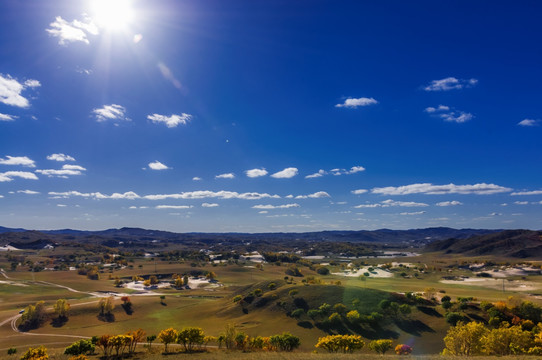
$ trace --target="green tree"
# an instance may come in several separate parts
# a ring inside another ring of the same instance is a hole
[[[281,351],[292,351],[300,346],[300,341],[299,337],[295,336],[288,332],[285,332],[279,335],[274,335],[270,337],[270,344],[278,350]]]
[[[82,339],[72,344],[65,349],[64,354],[68,355],[72,355],[89,354],[94,352],[95,350],[95,346],[90,339]]]

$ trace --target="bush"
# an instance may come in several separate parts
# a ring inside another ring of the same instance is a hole
[[[95,346],[90,339],[86,340],[82,340],[78,341],[69,346],[65,349],[64,354],[69,355],[76,355],[93,353],[95,350]]]
[[[369,346],[369,350],[370,349],[376,352],[376,353],[384,355],[388,350],[392,348],[392,340],[386,339],[382,339],[378,340],[375,340],[370,342],[368,346]]]
[[[407,355],[411,354],[412,350],[413,350],[411,346],[404,344],[400,344],[395,347],[395,351],[397,355]]]
[[[451,312],[446,315],[446,321],[453,326],[456,326],[457,323],[465,319],[464,318],[460,313],[455,312]]]
[[[48,360],[49,358],[47,354],[47,349],[43,346],[41,346],[37,348],[29,348],[25,354],[19,359],[21,360]]]
[[[314,346],[317,348],[321,348],[333,353],[341,352],[346,353],[352,353],[356,350],[361,349],[365,344],[361,336],[357,335],[330,335],[328,336],[319,338],[317,344]]]
[[[193,327],[187,327],[178,332],[177,339],[177,343],[183,344],[184,350],[191,353],[196,345],[201,346],[204,342],[205,335],[201,328]]]
[[[280,335],[275,335],[270,337],[270,344],[275,348],[280,351],[292,351],[300,346],[300,341],[299,337],[297,337],[288,332],[285,332]]]
[[[291,312],[291,317],[298,319],[306,312],[303,309],[299,308]]]
[[[17,353],[17,349],[15,348],[9,348],[7,352],[8,355],[12,355]]]

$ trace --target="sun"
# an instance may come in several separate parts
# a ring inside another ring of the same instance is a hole
[[[113,31],[126,29],[134,19],[134,11],[130,0],[91,0],[91,16],[98,27]]]

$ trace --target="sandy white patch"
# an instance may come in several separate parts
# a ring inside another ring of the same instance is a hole
[[[14,247],[9,245],[4,245],[0,247],[0,251],[20,251],[20,249]]]
[[[533,282],[525,281],[520,281],[516,280],[512,281],[506,281],[503,279],[481,278],[466,278],[462,280],[447,280],[443,279],[438,282],[447,284],[468,285],[485,287],[500,290],[502,289],[504,284],[505,291],[531,291],[541,289],[542,287],[541,285]]]
[[[10,281],[0,281],[0,284],[3,284],[16,286],[20,286],[24,287],[29,285],[21,283]]]
[[[347,270],[340,272],[332,273],[333,275],[337,275],[349,277],[358,277],[362,275],[367,272],[370,273],[370,277],[375,277],[384,278],[393,277],[393,274],[389,271],[374,267],[373,266],[372,271],[369,271],[369,267],[363,267],[357,270]]]

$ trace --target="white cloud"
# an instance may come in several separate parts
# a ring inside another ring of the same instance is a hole
[[[215,203],[202,203],[201,206],[203,207],[210,208],[215,207],[219,207],[219,204]]]
[[[514,204],[519,205],[527,205],[530,203],[527,201],[515,201]]]
[[[510,194],[514,196],[535,195],[542,195],[542,190],[535,190],[533,191],[525,191],[517,192],[513,192]]]
[[[13,165],[29,167],[33,168],[36,167],[35,162],[26,156],[19,157],[7,155],[5,159],[4,158],[0,158],[0,165]]]
[[[66,164],[62,166],[63,171],[64,170],[73,170],[82,171],[86,171],[87,169],[81,166],[77,165],[74,165]]]
[[[528,127],[530,127],[538,125],[539,121],[540,120],[529,119],[525,119],[521,121],[520,121],[517,125]]]
[[[310,175],[305,176],[306,179],[312,178],[316,178],[321,177],[327,174],[327,172],[322,169],[321,168],[318,172]]]
[[[67,205],[63,204],[58,204],[55,206],[60,207],[67,207]]]
[[[258,209],[266,210],[279,209],[284,209],[300,207],[300,205],[296,203],[290,203],[292,204],[278,205],[256,205],[251,208]]]
[[[173,194],[164,194],[148,195],[144,196],[145,199],[152,200],[177,199],[203,199],[207,198],[230,199],[255,200],[266,198],[270,198],[277,199],[281,197],[277,195],[272,195],[265,193],[261,193],[251,192],[241,193],[229,191],[220,191],[216,192],[212,191],[194,191],[192,192],[188,192]]]
[[[19,193],[31,195],[35,195],[40,194],[40,192],[29,190],[18,190],[17,193]]]
[[[9,172],[0,173],[0,182],[8,182],[13,181],[16,177],[24,179],[33,180],[38,180],[38,178],[35,174],[31,172],[17,171],[7,171]]]
[[[295,197],[295,199],[299,199],[316,198],[327,198],[331,197],[327,192],[323,191],[319,191],[312,194],[306,195],[299,195]]]
[[[419,211],[417,212],[402,212],[398,215],[403,215],[404,217],[404,215],[408,216],[417,215],[421,215],[426,213],[426,211]]]
[[[429,206],[429,205],[425,203],[411,202],[396,201],[389,199],[387,200],[381,201],[380,203],[368,204],[364,204],[358,205],[353,207],[356,208],[376,208],[383,207],[381,208],[394,207],[425,207]]]
[[[250,177],[251,178],[261,177],[266,175],[269,173],[263,168],[259,169],[255,169],[247,170],[245,172],[246,176]]]
[[[53,37],[59,37],[59,45],[65,45],[70,42],[75,42],[80,41],[89,44],[89,41],[87,37],[88,34],[94,35],[98,35],[98,28],[89,18],[85,18],[83,21],[75,20],[68,22],[58,15],[50,25],[48,25],[51,27],[45,30]]]
[[[0,198],[4,198],[4,196],[2,195],[0,195]]]
[[[472,194],[485,195],[509,192],[513,189],[493,184],[480,183],[471,185],[456,185],[452,183],[445,185],[434,185],[430,183],[418,183],[404,186],[394,187],[376,187],[371,190],[372,194],[393,195],[426,194],[434,195],[451,194]]]
[[[137,193],[130,191],[123,193],[114,193],[108,196],[103,194],[99,192],[87,193],[82,193],[78,191],[68,191],[66,192],[51,192],[47,193],[54,198],[63,198],[78,197],[98,199],[126,199],[131,200],[138,199],[141,197]]]
[[[16,116],[5,114],[0,113],[0,121],[4,121],[8,122],[9,121],[15,121],[18,117]]]
[[[203,179],[199,177],[193,177],[192,180],[195,181],[200,181]]]
[[[359,189],[351,191],[352,194],[357,195],[363,194],[368,192],[368,190],[364,189]]]
[[[436,203],[436,206],[444,207],[451,206],[463,205],[463,203],[453,200],[455,201],[447,201]]]
[[[235,177],[236,176],[232,173],[224,173],[226,174],[222,174],[215,176],[215,179],[234,179]]]
[[[68,155],[60,153],[56,153],[47,156],[47,160],[57,161],[61,162],[70,161],[74,161],[76,160],[72,157]]]
[[[82,172],[87,170],[83,167],[78,165],[72,165],[66,164],[62,166],[62,169],[44,169],[36,170],[36,172],[49,177],[54,177],[67,178],[70,176],[75,176],[82,175]]]
[[[365,168],[361,166],[352,166],[354,167],[350,167],[352,168],[345,173],[348,174],[354,174],[360,172],[365,171]]]
[[[170,169],[169,167],[162,163],[158,161],[155,161],[148,164],[148,167],[153,170],[165,170]]]
[[[427,107],[425,110],[425,112],[430,113],[445,111],[449,111],[451,109],[447,106],[443,105],[438,105],[438,107]]]
[[[32,88],[36,87],[40,85],[39,81],[30,79],[21,84],[16,79],[12,78],[9,74],[5,76],[2,74],[0,74],[0,102],[11,106],[15,106],[19,107],[26,108],[30,105],[28,99],[27,99],[21,95],[21,92],[29,87]]]
[[[450,109],[450,107],[442,105],[437,106],[439,107],[427,107],[424,111],[430,114],[434,117],[439,118],[445,121],[450,122],[463,123],[470,120],[474,118],[473,114],[455,110],[456,109]]]
[[[458,79],[454,77],[450,77],[442,79],[430,81],[432,82],[423,89],[426,91],[446,91],[456,89],[461,89],[471,87],[477,84],[478,80],[474,79]]]
[[[105,105],[101,108],[96,108],[91,111],[96,117],[96,121],[100,122],[104,122],[109,120],[114,121],[130,121],[130,119],[125,116],[126,110],[123,106],[115,104]]]
[[[351,108],[356,108],[362,106],[366,106],[373,105],[378,103],[378,101],[373,98],[370,98],[363,97],[359,98],[348,98],[341,104],[336,104],[335,107],[342,108],[342,107]]]
[[[489,216],[501,216],[504,214],[500,213],[495,212],[491,213],[490,212]]]
[[[270,213],[266,210],[262,210],[262,211],[257,212],[260,214],[265,214]]]
[[[188,205],[159,205],[154,208],[159,209],[189,209],[193,207],[194,206]]]
[[[163,123],[169,128],[173,128],[179,125],[185,125],[192,119],[192,115],[184,113],[180,115],[173,114],[169,116],[157,114],[147,115],[147,119],[151,120],[154,123]]]
[[[182,86],[180,82],[174,75],[170,68],[165,65],[164,63],[160,62],[156,65],[164,78],[172,83],[172,85],[178,89],[181,89]]]
[[[383,207],[389,207],[387,206],[397,207],[395,206],[402,207],[426,207],[430,205],[426,204],[427,203],[410,202],[396,201],[389,199],[388,200],[382,201]]]
[[[298,169],[293,167],[288,167],[290,168],[285,168],[284,170],[277,172],[271,175],[271,177],[276,178],[291,178],[297,175],[298,173]]]

